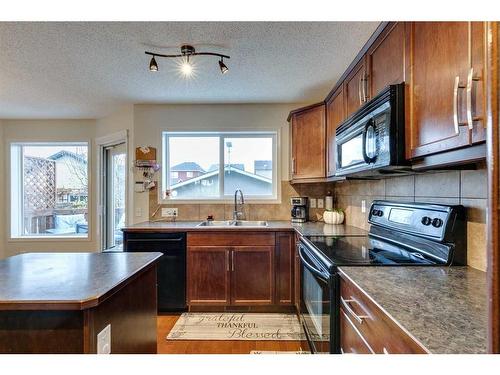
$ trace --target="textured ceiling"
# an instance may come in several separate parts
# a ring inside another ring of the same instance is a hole
[[[0,24],[0,118],[97,118],[107,115],[120,105],[128,103],[268,103],[309,102],[322,99],[340,76],[378,25],[374,22],[150,22],[5,23]],[[231,59],[225,61],[231,71],[221,76],[216,57],[199,57],[194,59],[197,69],[197,78],[188,80],[179,77],[173,60],[157,59],[160,72],[152,73],[148,70],[149,58],[143,51],[150,50],[162,53],[178,53],[178,46],[184,43],[194,44],[198,51],[209,50],[230,55]]]

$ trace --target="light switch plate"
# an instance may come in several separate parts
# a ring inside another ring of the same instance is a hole
[[[97,338],[97,354],[111,354],[111,326],[109,323],[102,331],[98,333]]]
[[[366,200],[361,200],[361,211],[362,213],[366,213]]]
[[[321,209],[322,208],[324,208],[324,200],[322,198],[318,198],[317,201],[317,207]]]
[[[309,200],[310,208],[316,208],[316,198],[310,198]]]
[[[177,217],[178,215],[178,209],[176,208],[162,208],[161,211],[161,216],[164,217]]]

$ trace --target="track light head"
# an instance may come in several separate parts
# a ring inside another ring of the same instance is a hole
[[[155,56],[153,56],[150,62],[149,66],[149,70],[152,72],[156,72],[158,71],[158,67],[157,63],[155,59]]]
[[[222,74],[223,74],[227,73],[229,69],[228,68],[225,64],[224,65],[223,59],[222,57],[220,61],[219,59],[219,66]]]

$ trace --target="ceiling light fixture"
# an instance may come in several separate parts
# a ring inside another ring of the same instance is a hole
[[[223,63],[223,58],[230,59],[230,56],[212,52],[197,52],[193,46],[189,45],[182,45],[180,49],[181,53],[180,54],[170,55],[161,54],[145,51],[145,54],[152,56],[149,67],[149,70],[154,72],[158,71],[158,66],[156,62],[155,57],[173,58],[185,58],[185,60],[180,66],[181,73],[186,77],[192,76],[193,70],[193,65],[189,60],[190,56],[216,56],[220,58],[219,63],[219,67],[223,75],[229,71],[228,67]]]
[[[158,66],[155,59],[155,58],[154,54],[150,62],[149,66],[149,70],[153,72],[157,72],[158,70]]]

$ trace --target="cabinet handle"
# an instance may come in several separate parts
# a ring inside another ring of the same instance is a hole
[[[296,173],[295,166],[295,157],[292,157],[292,174],[294,175]]]
[[[383,349],[383,354],[390,354],[386,348],[384,346]]]
[[[229,250],[226,250],[226,271],[229,272]]]
[[[231,269],[234,273],[234,251],[232,251],[231,254]]]
[[[474,68],[471,68],[468,75],[466,92],[467,118],[468,128],[473,131],[473,125],[474,121],[477,121],[481,120],[481,117],[473,117],[472,112],[472,99],[473,81],[479,81],[480,79],[479,77],[475,77],[474,74]]]
[[[359,304],[351,295],[351,299],[349,299],[345,300],[342,296],[340,299],[341,299],[341,303],[344,308],[359,324],[363,324],[363,319],[366,319],[370,317],[367,315],[357,315],[354,311],[350,305],[350,303],[356,302],[359,306]]]
[[[367,85],[368,79],[366,75],[363,75],[362,80],[362,93],[363,103],[365,103],[368,101],[367,92]]]
[[[358,90],[359,102],[361,106],[363,103],[361,87],[362,83],[362,77],[360,77],[358,83]]]
[[[460,77],[456,75],[455,79],[453,95],[453,118],[455,130],[456,134],[459,134],[459,126],[463,126],[468,124],[461,122],[459,122],[458,107],[459,107],[458,100],[458,89],[461,88],[465,88],[465,86],[461,84],[460,83]]]

